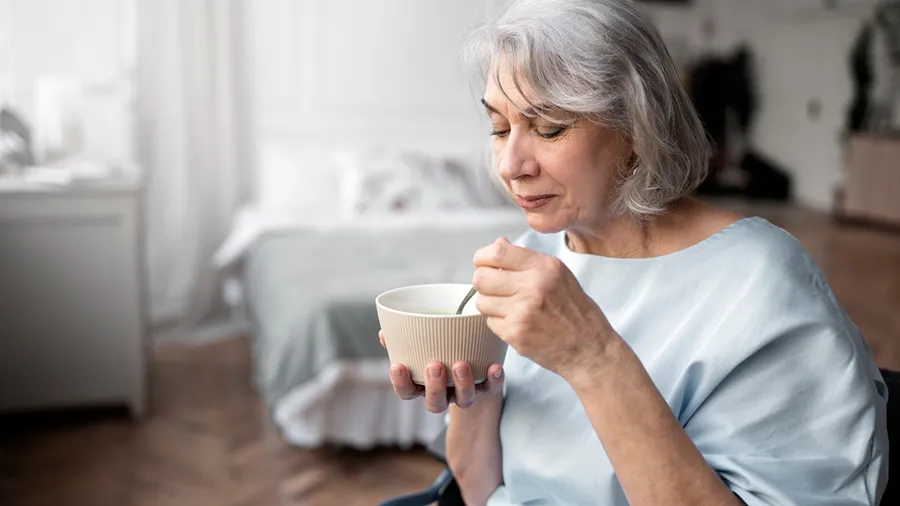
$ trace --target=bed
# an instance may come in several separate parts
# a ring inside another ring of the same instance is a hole
[[[251,326],[255,382],[284,438],[295,446],[312,447],[329,444],[365,449],[380,446],[408,447],[432,442],[443,426],[443,416],[428,413],[421,400],[401,401],[394,395],[388,377],[389,362],[376,337],[379,327],[373,299],[383,291],[404,285],[439,282],[470,282],[473,270],[471,261],[475,250],[502,236],[512,239],[527,229],[522,212],[512,207],[489,207],[407,211],[400,213],[355,215],[318,215],[249,207],[240,212],[231,234],[216,256],[217,267],[232,276],[230,298],[245,314]]]

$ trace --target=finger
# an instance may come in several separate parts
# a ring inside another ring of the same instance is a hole
[[[491,318],[504,318],[508,313],[510,306],[511,299],[508,297],[500,297],[488,295],[483,295],[479,294],[475,299],[476,309],[482,314]]]
[[[475,268],[472,283],[479,295],[506,296],[511,296],[515,294],[520,283],[523,279],[524,273],[516,271],[510,271],[484,266]]]
[[[378,336],[379,338],[380,343],[382,347],[386,347],[384,335],[382,330],[379,330]]]
[[[408,369],[403,364],[393,364],[390,370],[390,380],[397,396],[404,400],[408,400],[413,399],[422,395],[422,388],[412,382]]]
[[[458,362],[451,367],[454,379],[455,395],[455,401],[458,406],[464,409],[470,407],[474,404],[476,397],[474,378],[471,368],[467,362]]]
[[[505,336],[510,336],[511,323],[506,318],[500,317],[488,316],[486,319],[486,324],[493,334],[502,340],[506,341]]]
[[[433,413],[443,413],[447,408],[448,401],[447,396],[447,381],[446,368],[440,362],[432,362],[425,368],[425,403],[428,410]]]
[[[497,240],[492,244],[476,251],[473,261],[476,267],[486,266],[509,270],[523,270],[528,268],[533,264],[536,257],[540,254],[532,250],[514,245],[504,240]]]
[[[489,367],[485,382],[477,386],[476,390],[479,395],[498,395],[502,394],[504,379],[504,374],[503,367],[499,364],[494,364]]]

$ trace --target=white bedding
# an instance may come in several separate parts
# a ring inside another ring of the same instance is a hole
[[[290,210],[266,209],[254,206],[248,206],[241,209],[236,215],[231,233],[217,251],[213,260],[216,267],[222,270],[231,266],[256,242],[267,233],[300,232],[330,233],[348,231],[364,235],[376,235],[380,233],[404,231],[414,234],[417,230],[478,231],[528,226],[522,212],[516,208],[477,208],[421,213],[376,214],[347,217],[337,217],[330,213],[309,213],[303,214]]]
[[[379,292],[407,284],[471,281],[473,252],[502,235],[509,238],[528,229],[523,215],[498,188],[480,154],[451,156],[380,149],[351,152],[288,144],[267,144],[262,148],[254,204],[239,210],[229,235],[214,255],[214,265],[235,277],[224,286],[225,298],[247,312],[253,328],[255,382],[284,438],[297,446],[312,447],[327,443],[363,448],[385,445],[429,444],[443,426],[442,417],[427,413],[421,401],[402,401],[394,395],[389,380],[387,355],[377,342],[378,323],[373,301]]]
[[[376,340],[378,325],[373,299],[381,291],[409,284],[440,282],[468,282],[471,278],[473,251],[502,235],[512,239],[528,227],[520,210],[486,209],[369,217],[339,220],[246,208],[239,215],[234,231],[216,255],[217,266],[239,271],[246,305],[253,317],[254,373],[257,385],[270,408],[275,422],[288,442],[307,448],[332,443],[360,448],[387,445],[429,444],[443,425],[442,419],[428,413],[420,401],[402,401],[394,396],[388,377],[389,362]]]

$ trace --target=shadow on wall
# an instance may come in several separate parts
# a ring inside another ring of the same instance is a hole
[[[737,48],[733,53],[722,56],[707,56],[696,63],[687,73],[685,85],[705,127],[707,135],[713,146],[713,152],[708,179],[698,188],[699,195],[712,196],[739,196],[760,200],[787,201],[791,199],[792,182],[786,170],[777,166],[773,161],[755,149],[749,136],[759,106],[752,50],[744,45]]]

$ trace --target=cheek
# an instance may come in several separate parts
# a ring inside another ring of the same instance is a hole
[[[596,197],[598,192],[605,192],[610,183],[608,172],[603,166],[597,164],[594,158],[585,153],[580,156],[562,156],[549,158],[541,164],[542,172],[556,183],[568,197]]]
[[[566,212],[574,215],[571,219],[593,219],[602,214],[611,202],[611,196],[615,190],[616,181],[612,170],[600,163],[591,156],[581,156],[557,160],[551,175],[564,194]]]
[[[587,216],[594,217],[608,206],[610,200],[609,196],[612,192],[608,182],[597,174],[590,172],[598,170],[595,168],[589,168],[579,179],[570,186],[571,191],[567,199],[572,207],[577,211],[578,215],[583,217]]]

